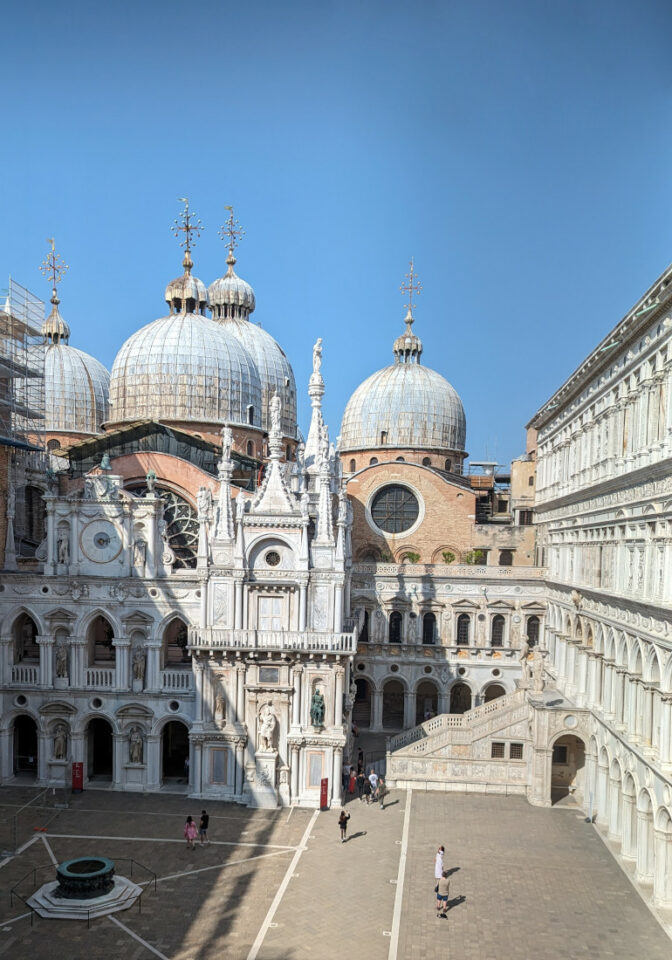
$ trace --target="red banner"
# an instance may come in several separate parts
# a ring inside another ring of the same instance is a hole
[[[323,812],[329,808],[328,793],[328,778],[321,778],[320,797],[320,808]]]
[[[72,793],[79,793],[83,791],[83,762],[72,762]]]

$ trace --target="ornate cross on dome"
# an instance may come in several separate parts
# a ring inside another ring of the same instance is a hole
[[[228,243],[229,251],[232,255],[234,250],[238,245],[240,239],[245,235],[245,231],[240,226],[240,222],[234,219],[234,208],[228,205],[224,208],[229,211],[229,216],[224,225],[220,228],[219,233],[221,239]]]
[[[47,241],[51,246],[51,250],[39,267],[44,276],[51,279],[52,291],[53,292],[51,303],[58,302],[56,292],[57,284],[60,283],[65,273],[69,268],[60,255],[56,254],[55,249],[55,238],[48,238]]]
[[[180,234],[184,234],[184,239],[180,240],[180,246],[185,248],[185,256],[183,264],[188,271],[192,266],[190,254],[191,249],[195,244],[195,239],[199,237],[203,227],[201,220],[190,211],[188,198],[178,198],[179,201],[185,204],[184,210],[180,213],[179,218],[175,219],[172,230],[175,237],[179,238]],[[194,234],[194,239],[192,239],[192,234]]]
[[[415,295],[419,295],[422,290],[422,284],[414,270],[414,258],[411,258],[410,265],[410,272],[405,274],[406,280],[400,287],[401,292],[409,294],[409,302],[405,304],[412,318],[412,313],[415,305],[413,299]]]

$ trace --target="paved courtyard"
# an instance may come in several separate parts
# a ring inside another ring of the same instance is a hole
[[[386,810],[350,801],[349,839],[339,843],[336,812],[319,813],[306,810],[252,811],[230,805],[207,803],[211,817],[210,846],[187,852],[181,834],[186,813],[198,816],[203,804],[183,797],[87,791],[49,821],[47,833],[32,831],[50,818],[46,811],[29,811],[19,825],[29,845],[0,866],[0,956],[46,960],[58,955],[73,960],[122,957],[126,960],[221,960],[295,960],[363,955],[369,960],[450,958],[454,960],[553,960],[564,958],[670,960],[672,944],[614,861],[597,834],[573,808],[542,810],[530,807],[524,799],[414,793],[392,792]],[[53,862],[88,853],[133,858],[158,874],[157,889],[144,893],[142,905],[90,924],[35,918],[32,928],[23,903],[9,899],[10,887],[35,868],[46,868],[36,881],[51,879]],[[433,854],[440,841],[446,846],[446,864],[451,870],[451,909],[447,921],[434,916]],[[6,819],[30,793],[11,788],[0,791],[0,814]]]

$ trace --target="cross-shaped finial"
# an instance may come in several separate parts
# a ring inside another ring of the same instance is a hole
[[[233,207],[228,205],[224,208],[229,211],[229,216],[225,223],[219,230],[219,235],[228,245],[231,254],[237,245],[238,246],[239,239],[245,235],[245,231],[241,229],[239,221],[235,220]]]
[[[410,272],[405,274],[406,280],[400,287],[401,292],[409,294],[409,302],[405,305],[412,315],[414,307],[414,295],[419,295],[422,290],[422,284],[415,273],[414,266],[414,258],[411,258],[410,265]]]
[[[65,273],[69,268],[60,255],[56,254],[55,249],[55,238],[48,238],[47,241],[50,245],[51,249],[40,266],[40,269],[44,276],[50,279],[55,298],[57,284],[61,281]]]
[[[191,236],[193,233],[195,238],[199,237],[203,227],[201,220],[195,217],[190,211],[188,198],[178,198],[178,201],[185,204],[184,210],[180,213],[179,218],[175,219],[172,230],[175,237],[179,238],[182,232],[184,235],[184,239],[180,240],[180,246],[184,247],[187,255],[195,244],[195,240]]]

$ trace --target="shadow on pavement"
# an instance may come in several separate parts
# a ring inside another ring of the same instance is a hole
[[[357,838],[359,838],[367,835],[367,831],[359,831],[353,834],[352,834],[348,837],[347,837],[345,842],[348,842]]]

